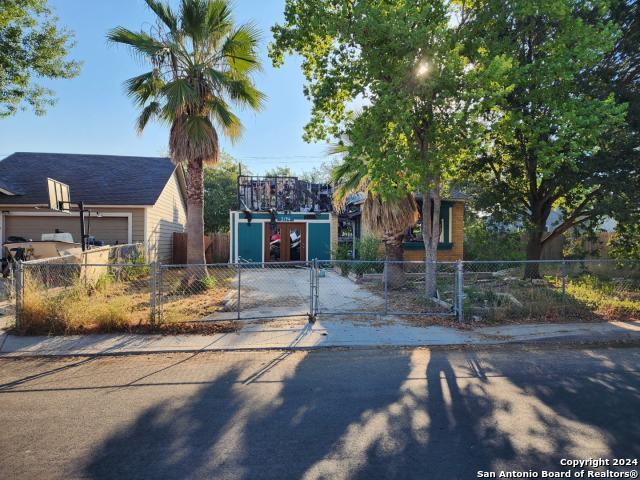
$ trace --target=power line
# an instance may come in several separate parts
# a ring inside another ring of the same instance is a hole
[[[282,159],[320,159],[327,158],[331,155],[303,155],[281,156],[251,156],[239,155],[237,156],[246,159],[266,159],[264,160],[271,159],[275,160]]]

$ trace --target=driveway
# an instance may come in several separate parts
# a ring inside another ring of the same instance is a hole
[[[273,266],[266,268],[243,268],[241,272],[241,290],[240,301],[241,319],[265,318],[287,316],[305,316],[310,313],[311,279],[311,269],[303,266],[297,268]],[[382,312],[384,308],[384,301],[382,297],[359,285],[349,278],[344,277],[332,270],[323,270],[323,276],[319,278],[318,298],[320,311],[337,312]],[[235,312],[219,312],[208,318],[216,320],[235,318]],[[236,276],[234,283],[238,281]]]

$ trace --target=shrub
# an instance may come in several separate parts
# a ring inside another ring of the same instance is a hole
[[[349,244],[345,243],[339,243],[334,252],[334,256],[336,260],[341,261],[337,264],[343,276],[347,276],[350,270],[350,263],[347,261],[352,260],[352,253]]]
[[[358,241],[356,245],[356,249],[357,255],[360,260],[367,261],[377,261],[383,259],[380,250],[381,242],[373,236],[369,235],[363,237]]]

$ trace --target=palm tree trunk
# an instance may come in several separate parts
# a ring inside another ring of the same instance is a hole
[[[187,263],[191,265],[204,265],[206,262],[205,258],[204,243],[204,172],[202,159],[196,158],[188,162],[187,214]],[[190,269],[197,277],[206,276],[206,269],[203,267]]]
[[[385,266],[387,270],[385,273],[389,288],[394,289],[398,289],[404,287],[406,283],[406,277],[403,263],[400,263],[404,260],[402,242],[405,234],[386,234],[384,238],[385,256],[386,260],[393,263],[386,263]]]

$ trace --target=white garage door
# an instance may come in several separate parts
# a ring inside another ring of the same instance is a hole
[[[10,236],[24,237],[28,240],[40,240],[43,233],[53,233],[58,231],[71,233],[75,242],[80,242],[80,223],[79,216],[72,216],[5,216],[4,242]],[[92,217],[86,221],[88,234],[108,244],[128,244],[128,217]]]

